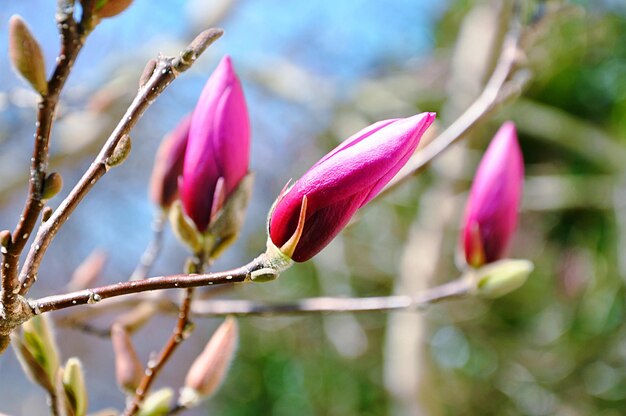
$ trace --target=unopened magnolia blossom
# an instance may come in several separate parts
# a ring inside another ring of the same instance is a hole
[[[475,176],[466,207],[461,239],[467,263],[476,267],[499,260],[506,256],[517,225],[523,183],[524,167],[522,155],[517,138],[514,122],[505,122],[495,135],[481,161]]]
[[[169,208],[178,195],[178,178],[182,173],[185,153],[191,121],[191,116],[186,116],[179,124],[162,142],[156,156],[150,184],[150,195],[154,203],[164,208]]]
[[[408,118],[380,121],[356,133],[320,160],[289,189],[280,196],[271,215],[269,227],[269,235],[272,243],[293,260],[299,262],[307,261],[325,247],[343,228],[358,209],[373,199],[404,165],[415,150],[423,134],[435,119],[435,113],[423,113]]]
[[[248,171],[250,138],[249,118],[242,88],[233,68],[230,57],[226,56],[221,61],[207,82],[192,115],[181,182],[179,186],[180,197],[184,211],[200,232],[205,231],[214,215],[219,211],[227,197],[232,193]]]

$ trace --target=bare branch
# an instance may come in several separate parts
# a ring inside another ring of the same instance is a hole
[[[336,313],[382,311],[413,311],[422,310],[429,305],[443,301],[466,296],[472,293],[475,285],[470,279],[461,278],[439,286],[428,289],[414,296],[404,295],[361,298],[345,298],[323,297],[303,299],[289,303],[266,303],[242,300],[215,300],[196,302],[192,305],[192,312],[195,317],[210,317],[234,315],[239,316],[261,316],[294,315],[326,313]]]
[[[60,94],[70,73],[76,58],[82,48],[88,32],[84,28],[84,22],[77,23],[73,17],[73,2],[67,1],[60,1],[57,13],[57,22],[59,29],[61,44],[56,66],[48,83],[47,93],[41,97],[38,107],[34,145],[31,161],[28,196],[18,222],[13,233],[13,238],[2,260],[1,270],[2,276],[2,302],[8,310],[15,304],[16,292],[19,284],[18,275],[19,258],[23,250],[44,206],[42,194],[48,161],[50,135]]]
[[[459,278],[448,283],[435,287],[427,289],[413,296],[405,295],[359,298],[347,298],[327,297],[307,298],[292,302],[284,303],[268,303],[244,300],[222,300],[194,301],[190,308],[190,314],[197,318],[211,318],[230,315],[242,317],[253,316],[261,316],[266,317],[290,315],[302,315],[326,313],[346,313],[382,311],[407,311],[412,312],[425,310],[430,305],[441,302],[465,297],[475,293],[475,282],[467,278]],[[111,328],[95,326],[76,316],[68,316],[57,320],[57,324],[83,332],[87,334],[102,338],[110,338]],[[165,314],[181,313],[172,301],[164,301],[160,300],[159,312]]]
[[[189,288],[185,292],[184,298],[180,307],[177,323],[170,337],[155,360],[150,360],[146,367],[145,373],[132,399],[128,404],[123,414],[125,416],[131,416],[137,414],[143,401],[160,372],[179,345],[183,342],[186,337],[190,323],[189,318],[194,292],[193,288]]]
[[[97,303],[104,299],[136,293],[156,290],[178,288],[187,288],[204,286],[246,282],[252,280],[252,272],[266,268],[266,258],[264,253],[247,264],[238,268],[227,271],[205,274],[189,275],[185,274],[154,277],[142,280],[127,281],[91,289],[78,291],[65,294],[50,296],[34,300],[28,300],[32,311],[36,314],[73,307],[80,305]]]
[[[27,256],[20,275],[21,286],[20,294],[25,295],[36,279],[38,270],[44,255],[47,249],[59,230],[85,196],[108,170],[107,160],[112,154],[120,140],[129,133],[150,105],[181,72],[189,68],[198,55],[223,34],[222,29],[209,29],[201,34],[178,58],[160,57],[153,73],[149,80],[140,89],[121,120],[109,137],[98,155],[87,171],[65,199],[46,222],[42,224]]]

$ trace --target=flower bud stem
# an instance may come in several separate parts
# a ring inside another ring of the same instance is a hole
[[[130,294],[164,289],[185,288],[247,282],[253,281],[253,274],[261,270],[272,271],[276,276],[290,266],[291,262],[283,256],[279,258],[263,253],[245,265],[226,271],[204,274],[184,274],[152,277],[140,280],[122,282],[90,289],[77,291],[59,295],[54,295],[27,301],[33,314],[38,314],[98,302],[106,299]]]

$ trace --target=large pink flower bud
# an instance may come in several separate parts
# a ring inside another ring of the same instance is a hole
[[[287,191],[280,196],[271,215],[269,233],[272,243],[294,261],[301,262],[308,260],[325,247],[343,228],[357,210],[375,197],[403,166],[415,150],[423,134],[435,119],[435,113],[423,113],[408,118],[387,120],[376,123],[360,131],[345,141],[319,161]]]
[[[498,260],[506,256],[517,225],[519,208],[523,184],[524,167],[522,154],[518,142],[514,122],[506,122],[498,131],[489,146],[481,161],[474,179],[465,212],[465,218],[462,233],[462,241],[467,263],[475,267]]]
[[[221,61],[207,82],[192,115],[188,141],[184,163],[182,180],[179,188],[182,205],[186,214],[195,224],[199,231],[205,231],[213,216],[219,211],[226,199],[237,186],[248,170],[250,135],[249,119],[243,91],[239,81],[233,69],[230,57],[226,56]]]
[[[156,156],[150,184],[150,195],[153,201],[158,205],[164,208],[169,208],[178,195],[178,178],[182,173],[185,154],[191,121],[191,116],[186,116],[179,124],[168,136],[166,136],[160,145]]]

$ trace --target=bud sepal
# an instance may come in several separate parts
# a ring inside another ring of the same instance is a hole
[[[518,289],[523,285],[534,268],[534,264],[530,260],[524,259],[502,259],[495,262],[489,263],[481,267],[468,269],[465,273],[464,278],[472,280],[474,288],[474,294],[480,297],[492,299],[504,296]]]

